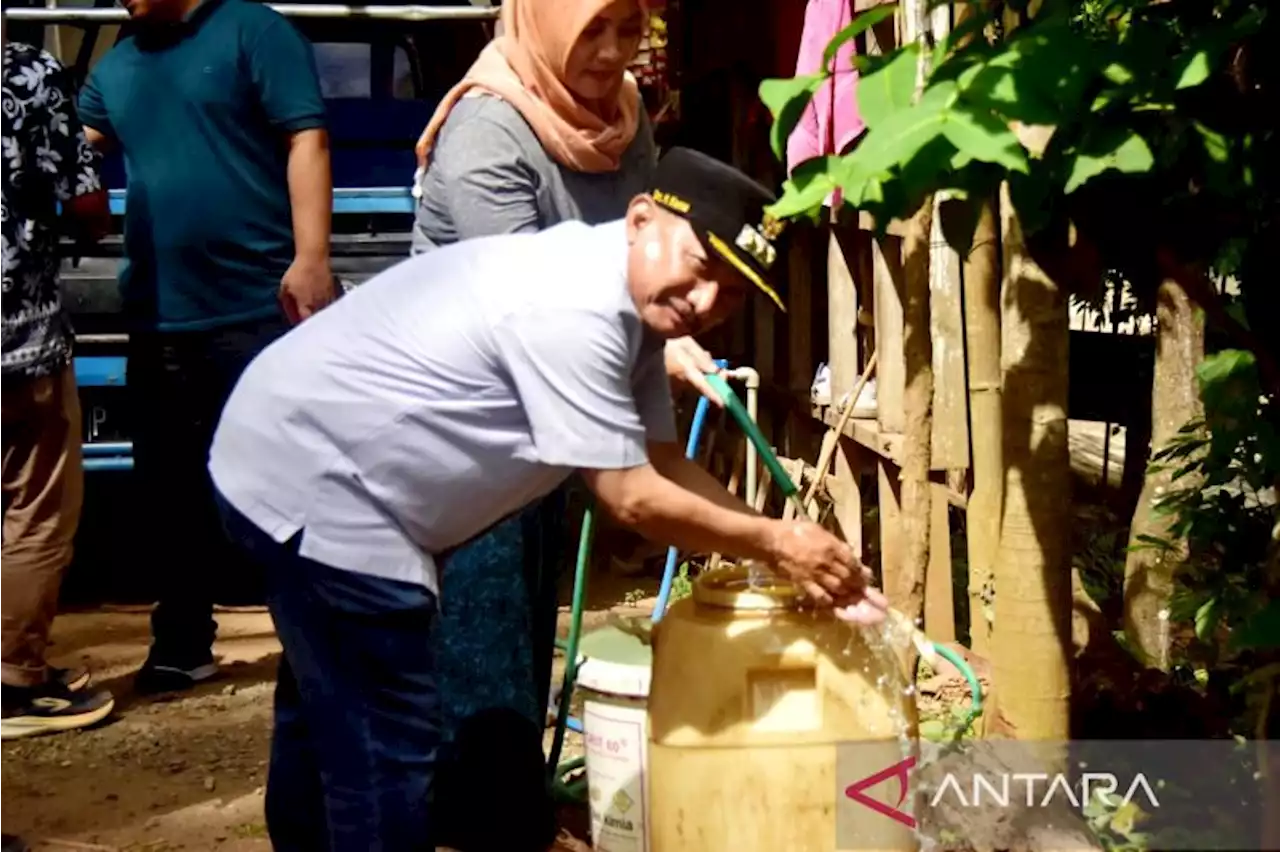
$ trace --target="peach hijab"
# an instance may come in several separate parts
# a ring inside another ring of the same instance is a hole
[[[549,155],[562,165],[575,171],[598,173],[619,170],[622,155],[636,136],[642,106],[636,81],[630,72],[626,72],[613,102],[600,113],[578,102],[563,82],[570,53],[583,30],[612,0],[504,0],[500,11],[504,33],[488,44],[460,82],[446,94],[418,141],[415,149],[420,167],[424,166],[441,127],[455,103],[473,89],[485,91],[506,101],[522,114]],[[639,0],[642,10],[648,6],[646,0]]]

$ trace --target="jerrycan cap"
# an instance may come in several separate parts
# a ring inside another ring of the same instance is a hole
[[[795,585],[766,571],[758,572],[760,576],[753,576],[753,572],[744,564],[730,564],[725,567],[701,574],[693,583],[692,596],[697,604],[743,611],[789,610],[799,608],[803,599],[802,593]]]

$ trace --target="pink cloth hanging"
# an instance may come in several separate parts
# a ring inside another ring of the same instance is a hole
[[[787,169],[788,175],[801,163],[810,158],[844,151],[866,128],[859,114],[856,97],[858,74],[851,64],[855,53],[854,39],[850,39],[841,47],[836,56],[834,77],[826,81],[814,96],[788,140],[787,149]],[[831,39],[852,22],[852,0],[808,0],[795,72],[797,76],[816,73],[821,70],[823,54]]]

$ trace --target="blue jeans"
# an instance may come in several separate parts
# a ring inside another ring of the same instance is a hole
[[[264,574],[267,603],[283,648],[275,696],[274,725],[266,799],[267,828],[276,852],[428,852],[434,848],[429,805],[440,745],[439,698],[429,639],[438,606],[434,594],[424,587],[330,568],[298,555],[299,535],[284,545],[276,542],[218,496],[219,505],[229,536],[252,557]]]

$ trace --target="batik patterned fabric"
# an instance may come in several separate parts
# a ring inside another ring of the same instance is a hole
[[[566,489],[561,489],[446,556],[441,572],[441,611],[431,634],[442,706],[443,731],[446,742],[453,741],[462,722],[483,711],[498,709],[513,710],[540,728],[545,725],[547,686],[550,674],[559,579],[570,554],[567,546]]]
[[[3,202],[2,211],[3,297],[3,376],[33,378],[53,374],[64,366],[71,354],[72,338],[69,320],[63,308],[59,272],[57,203],[101,190],[98,155],[86,139],[75,112],[72,86],[64,67],[50,54],[19,42],[4,46],[3,69]]]

